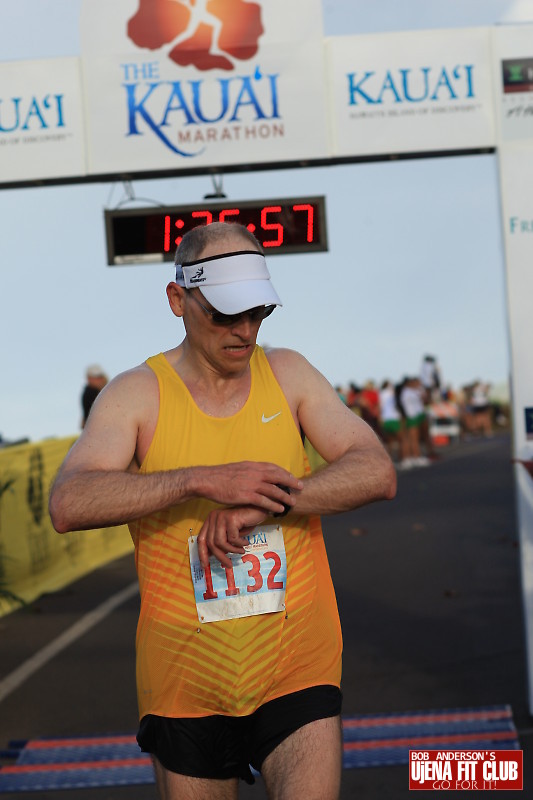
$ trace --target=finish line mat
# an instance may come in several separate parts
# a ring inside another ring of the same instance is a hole
[[[469,708],[369,716],[343,717],[344,754],[343,759],[344,768],[402,765],[408,765],[410,749],[454,749],[458,750],[497,749],[519,749],[518,735],[513,721],[511,706],[505,705],[479,708]]]
[[[519,749],[517,732],[513,722],[511,707],[506,705],[480,708],[470,708],[391,714],[367,715],[343,717],[344,752],[344,769],[408,764],[409,749]],[[154,783],[150,757],[140,751],[134,735],[111,736],[32,740],[27,742],[11,742],[9,751],[0,754],[4,758],[12,758],[16,763],[0,768],[0,793],[102,787]]]

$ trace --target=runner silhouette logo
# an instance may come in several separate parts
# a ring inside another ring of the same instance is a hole
[[[190,278],[190,283],[196,283],[203,282],[207,279],[203,277],[204,269],[203,267],[200,267],[197,271],[194,276]]]
[[[129,20],[127,26],[128,37],[139,47],[154,50],[170,45],[167,56],[181,67],[192,66],[201,71],[217,69],[230,71],[235,69],[235,60],[244,61],[254,58],[259,48],[259,39],[264,31],[261,19],[261,4],[242,0],[139,0],[138,10]]]

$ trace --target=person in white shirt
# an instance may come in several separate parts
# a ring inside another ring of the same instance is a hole
[[[391,381],[385,380],[380,389],[379,396],[380,418],[380,426],[384,441],[392,458],[394,450],[398,450],[398,460],[401,464],[406,457],[405,442],[405,433],[404,422],[400,411],[397,404],[395,390]]]
[[[409,468],[415,466],[427,466],[431,463],[428,457],[422,455],[420,447],[422,428],[426,421],[424,401],[424,390],[419,378],[413,377],[405,380],[404,385],[400,393],[400,400],[405,416],[405,424],[406,428],[405,435],[405,456],[402,462],[402,468]]]

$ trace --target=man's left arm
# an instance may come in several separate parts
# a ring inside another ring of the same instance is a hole
[[[303,489],[291,492],[296,501],[290,513],[324,515],[344,512],[375,501],[394,498],[396,491],[396,474],[395,469],[385,449],[370,427],[342,403],[328,381],[297,352],[285,350],[275,350],[268,353],[272,369],[287,399],[295,420],[317,451],[328,463],[308,477],[302,477]],[[252,507],[235,507],[214,510],[208,516],[198,536],[198,546],[201,563],[206,567],[210,553],[214,554],[224,566],[228,567],[232,564],[227,555],[230,552],[243,554],[246,541],[242,538],[245,531],[262,522],[267,516],[266,511]]]
[[[294,351],[278,350],[268,354],[271,366],[286,396],[298,424],[308,439],[327,464],[303,480],[303,489],[296,493],[296,504],[291,511],[306,514],[334,514],[350,510],[375,501],[394,498],[396,491],[396,472],[391,460],[381,442],[369,426],[343,403],[325,377],[302,356]]]

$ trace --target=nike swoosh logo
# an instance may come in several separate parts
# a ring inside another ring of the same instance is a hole
[[[263,423],[267,423],[271,421],[281,414],[282,413],[281,411],[269,417],[265,417],[264,412],[262,416],[262,421]]]

